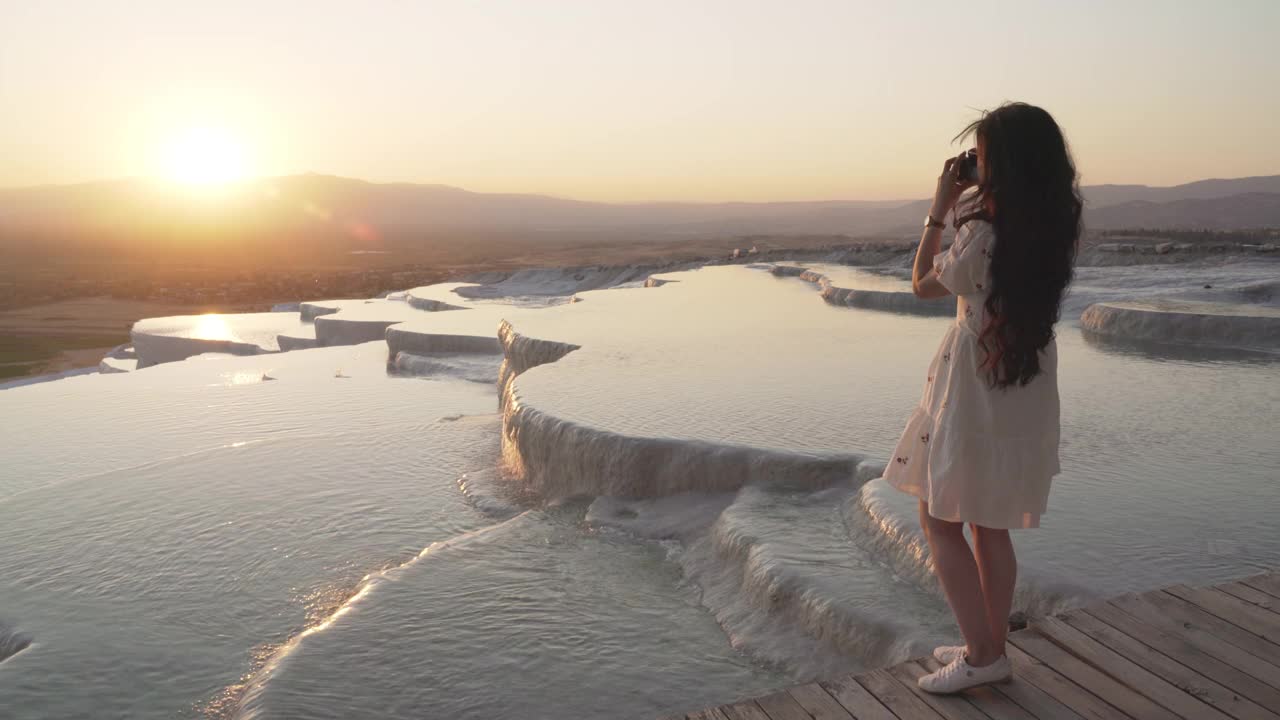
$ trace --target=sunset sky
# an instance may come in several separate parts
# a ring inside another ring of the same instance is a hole
[[[0,0],[0,187],[128,177],[276,175],[312,171],[374,180],[443,183],[480,191],[533,192],[596,200],[911,199],[928,195],[944,156],[960,151],[950,138],[982,109],[1013,98],[1042,105],[1056,116],[1072,142],[1085,183],[1174,184],[1196,179],[1280,173],[1280,53],[1274,48],[1280,13],[1278,0],[987,2],[493,0],[344,2],[135,0]]]

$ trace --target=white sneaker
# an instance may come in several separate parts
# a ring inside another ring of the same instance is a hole
[[[943,665],[947,665],[966,654],[967,648],[964,644],[955,646],[940,646],[935,648],[932,653],[933,657]]]
[[[992,683],[1008,681],[1012,676],[1012,666],[1006,655],[1002,656],[989,665],[978,667],[970,666],[963,655],[936,672],[918,678],[918,686],[927,692],[938,694],[949,694]]]

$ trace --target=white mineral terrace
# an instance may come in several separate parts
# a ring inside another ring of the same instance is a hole
[[[278,343],[278,336],[314,337],[311,324],[304,322],[298,313],[269,312],[245,314],[215,314],[150,318],[136,322],[131,331],[131,336],[138,360],[137,366],[142,368],[161,363],[179,361],[191,356],[209,352],[250,355],[296,348]]]
[[[933,332],[932,324],[896,314],[873,314],[856,317],[815,301],[812,285],[736,267],[710,267],[661,277],[670,281],[655,288],[618,289],[580,294],[581,302],[544,310],[508,315],[501,334],[508,364],[504,402],[508,418],[507,457],[534,486],[557,484],[553,494],[593,491],[649,497],[687,489],[724,490],[760,480],[818,487],[852,475],[859,461],[850,439],[861,436],[852,419],[866,414],[856,393],[842,393],[838,382],[813,382],[813,378],[855,377],[890,354]],[[918,389],[915,369],[903,369],[897,391],[884,400],[909,408]],[[831,328],[854,323],[885,341],[871,345],[860,340],[861,332],[833,333]],[[547,458],[566,442],[581,451],[570,457]],[[881,440],[890,430],[865,428]],[[699,462],[697,470],[669,472]]]
[[[798,278],[817,285],[824,301],[832,305],[907,313],[920,315],[943,316],[953,315],[955,311],[955,298],[921,299],[914,295],[910,281],[881,273],[842,265],[815,263],[803,263],[792,265],[774,265],[772,273],[784,276],[795,274],[799,269]]]
[[[232,315],[179,316],[141,320],[132,330],[136,363],[109,361],[101,369],[110,372],[140,368],[210,352],[246,355],[388,339],[393,365],[398,353],[499,352],[494,330],[502,320],[521,318],[526,310],[542,310],[583,299],[581,292],[601,288],[624,289],[661,286],[667,282],[640,267],[527,269],[507,277],[494,276],[492,284],[446,283],[392,293],[385,298],[314,301],[281,307],[279,312]],[[1091,305],[1098,304],[1083,324],[1097,338],[1273,350],[1277,347],[1274,308],[1280,303],[1275,261],[1228,259],[1224,261],[1196,261],[1173,265],[1143,265],[1078,268],[1062,312],[1063,323],[1074,324]],[[905,254],[881,254],[856,259],[889,263],[865,268],[827,262],[770,263],[747,266],[759,275],[762,270],[795,284],[810,283],[828,305],[905,314],[946,317],[953,312],[953,300],[919,300],[911,292]],[[777,309],[761,311],[749,300],[735,300],[767,320]],[[742,267],[704,270],[747,276]],[[726,287],[720,294],[739,292]],[[450,318],[458,310],[471,311]]]
[[[1130,340],[1144,340],[1183,344],[1208,345],[1249,349],[1280,351],[1280,308],[1254,304],[1211,302],[1164,298],[1142,301],[1096,303],[1087,308],[1081,318],[1081,327],[1094,333]]]
[[[354,699],[394,668],[490,667],[485,623],[466,622],[472,599],[496,597],[507,568],[555,556],[539,514],[567,511],[570,527],[662,541],[661,558],[676,564],[733,649],[800,680],[897,662],[955,637],[931,572],[913,501],[879,480],[882,464],[920,394],[929,358],[951,319],[916,306],[897,260],[874,271],[823,263],[711,267],[647,276],[635,269],[532,270],[489,285],[456,283],[416,288],[377,299],[304,302],[294,310],[243,316],[191,316],[143,321],[134,328],[135,348],[116,348],[101,370],[135,374],[72,379],[6,395],[17,418],[41,408],[47,428],[42,446],[16,441],[7,452],[24,471],[18,493],[61,477],[58,466],[137,468],[156,438],[178,455],[211,441],[223,452],[257,452],[264,468],[292,468],[305,457],[315,463],[346,462],[337,486],[356,496],[379,486],[371,479],[349,482],[350,466],[365,467],[370,479],[392,471],[416,477],[425,468],[450,468],[422,450],[435,433],[501,424],[501,448],[461,437],[440,447],[482,454],[457,482],[467,503],[494,517],[493,531],[462,536],[370,580],[327,622],[277,650],[267,672],[256,673],[237,712],[240,717],[310,716],[290,703],[331,693]],[[1195,342],[1221,343],[1223,322],[1274,314],[1274,264],[1190,264],[1174,267],[1082,268],[1058,329],[1063,397],[1063,475],[1056,480],[1044,531],[1019,536],[1019,609],[1040,613],[1080,603],[1094,591],[1111,595],[1178,577],[1209,577],[1226,565],[1274,562],[1275,443],[1256,421],[1280,403],[1274,352],[1203,362],[1154,347],[1137,353],[1080,331],[1074,320],[1087,305],[1207,311]],[[421,649],[461,627],[478,632],[476,644]],[[135,391],[128,407],[147,422],[112,423],[113,412]],[[229,460],[212,455],[191,465],[218,477]],[[190,488],[213,492],[227,485],[194,474]],[[241,464],[242,482],[258,482],[258,467]],[[383,431],[405,440],[388,450],[376,438]],[[188,460],[150,472],[161,480]],[[593,545],[581,557],[610,564]],[[407,528],[431,525],[412,513]],[[439,509],[433,499],[420,501],[426,514]]]

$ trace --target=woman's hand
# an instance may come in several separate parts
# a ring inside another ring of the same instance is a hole
[[[930,214],[935,219],[942,220],[955,206],[963,192],[975,184],[970,180],[959,175],[963,154],[947,159],[942,172],[938,179],[936,191]]]

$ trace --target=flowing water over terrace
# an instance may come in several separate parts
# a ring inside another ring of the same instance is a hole
[[[454,300],[453,289],[416,289],[406,302],[357,303],[328,317],[333,338],[360,337],[368,325],[399,323],[403,335],[492,338],[501,319],[523,337],[579,346],[558,359],[506,380],[507,443],[544,480],[534,486],[499,474],[499,393],[476,380],[494,375],[492,355],[431,354],[395,363],[401,371],[436,374],[431,380],[389,375],[386,341],[246,357],[197,357],[128,374],[82,377],[0,392],[10,432],[0,439],[0,647],[19,648],[0,667],[0,713],[19,717],[108,716],[644,718],[757,693],[789,681],[892,662],[954,636],[954,628],[929,575],[910,500],[873,479],[922,389],[922,374],[948,320],[827,305],[809,282],[736,266],[667,274],[662,287],[582,291],[575,303],[534,302],[528,277],[517,288],[527,299],[503,307],[495,292]],[[1280,503],[1273,425],[1280,402],[1280,366],[1273,356],[1130,345],[1085,338],[1069,318],[1060,328],[1064,474],[1057,479],[1043,529],[1016,535],[1025,573],[1018,604],[1033,611],[1172,582],[1202,583],[1280,564],[1280,541],[1270,529]],[[613,481],[591,464],[604,450],[641,465],[633,497],[609,497]],[[900,293],[903,283],[862,270],[819,267],[836,285]],[[1090,270],[1081,291],[1123,298],[1127,269]],[[804,483],[787,482],[788,462],[819,468]],[[1253,269],[1214,277],[1255,281]],[[435,301],[468,309],[439,313]]]

